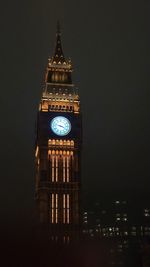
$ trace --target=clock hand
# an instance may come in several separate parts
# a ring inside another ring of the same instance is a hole
[[[60,127],[65,128],[61,125],[57,125]]]

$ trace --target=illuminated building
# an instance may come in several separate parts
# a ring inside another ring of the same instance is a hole
[[[55,241],[60,240],[64,240],[64,242],[69,242],[71,238],[78,236],[80,225],[80,176],[81,146],[82,128],[81,123],[80,102],[79,95],[77,90],[72,82],[72,65],[71,60],[66,60],[63,53],[61,42],[61,34],[59,25],[58,24],[56,36],[56,43],[54,55],[49,59],[45,79],[45,83],[39,107],[37,122],[36,156],[36,174],[35,185],[37,209],[37,213],[41,224],[48,226],[51,239]]]
[[[107,203],[97,202],[89,209],[87,207],[83,214],[83,234],[86,240],[96,240],[103,244],[107,244],[105,249],[108,250],[108,266],[122,266],[126,267],[132,266],[141,267],[142,255],[143,253],[143,261],[149,261],[148,255],[150,244],[150,212],[149,203],[135,203],[135,201],[130,202],[123,200],[118,200]]]

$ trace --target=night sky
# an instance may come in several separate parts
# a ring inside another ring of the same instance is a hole
[[[48,57],[53,54],[55,42],[56,22],[60,20],[62,31],[62,41],[65,57],[71,57],[74,68],[73,79],[80,92],[83,117],[83,149],[82,168],[83,192],[89,202],[98,199],[105,201],[122,197],[124,199],[140,199],[149,198],[150,182],[150,83],[150,1],[136,1],[128,0],[124,1],[98,0],[88,1],[83,0],[69,1],[28,0],[26,1],[11,1],[1,8],[1,35],[0,39],[1,85],[1,116],[1,151],[0,155],[1,169],[1,190],[0,195],[1,221],[2,225],[8,226],[8,232],[12,225],[22,221],[28,224],[33,215],[34,205],[34,160],[35,126],[36,116],[42,91],[45,70],[47,65]]]

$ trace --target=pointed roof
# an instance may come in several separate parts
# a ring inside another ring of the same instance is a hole
[[[53,64],[55,61],[55,64],[64,64],[62,63],[66,62],[63,52],[61,42],[61,36],[60,25],[58,21],[57,23],[57,27],[56,38],[56,42],[54,55],[52,59]]]

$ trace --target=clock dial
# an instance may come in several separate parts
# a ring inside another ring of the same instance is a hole
[[[54,118],[53,118],[51,122],[51,128],[52,130],[56,135],[63,136],[67,135],[70,131],[71,129],[71,125],[70,121],[66,118],[62,116],[58,116]]]

